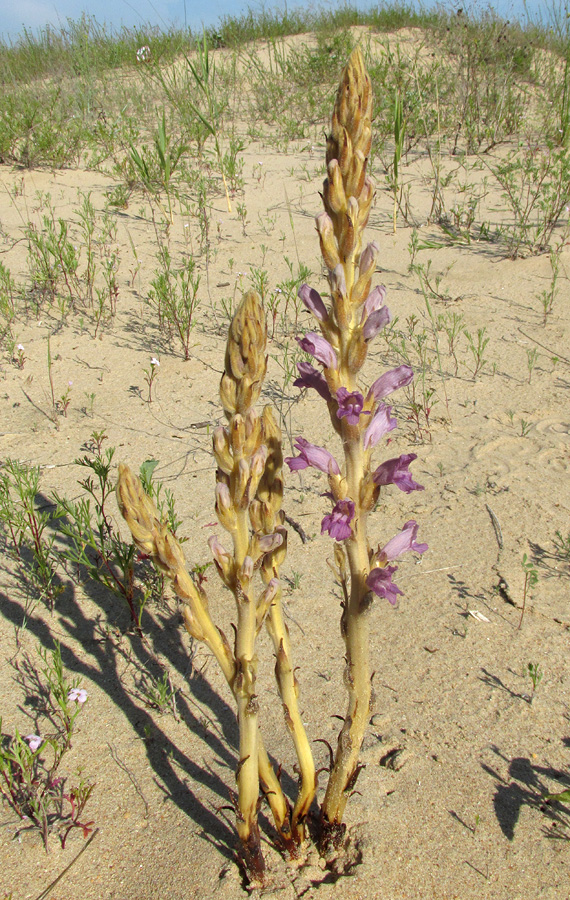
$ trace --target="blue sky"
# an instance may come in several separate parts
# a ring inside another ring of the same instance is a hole
[[[54,25],[65,24],[68,18],[77,19],[85,10],[99,22],[118,27],[122,25],[132,26],[147,23],[164,27],[187,24],[198,31],[202,25],[214,25],[223,15],[238,15],[247,11],[250,6],[253,10],[261,8],[261,3],[238,0],[163,0],[13,0],[12,0],[0,0],[0,36],[15,39],[23,26],[35,30],[49,23]],[[563,6],[567,0],[525,0],[497,0],[493,3],[486,3],[481,0],[449,0],[448,5],[468,8],[476,6],[493,7],[498,13],[506,18],[524,17],[526,8],[532,16],[547,15],[549,8]],[[352,0],[364,9],[374,5],[363,0]],[[283,3],[266,3],[266,9],[283,8]],[[426,0],[423,5],[428,7],[436,4],[431,0]],[[295,5],[304,6],[290,0],[289,9]]]

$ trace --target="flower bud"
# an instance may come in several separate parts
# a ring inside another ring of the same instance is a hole
[[[256,498],[251,501],[249,508],[249,514],[251,526],[254,532],[260,532],[264,530],[264,519],[263,510],[264,504],[258,499]]]
[[[189,634],[196,640],[202,642],[205,640],[205,635],[197,620],[197,619],[189,603],[183,603],[181,610],[184,621],[184,624]],[[180,594],[177,589],[178,596],[182,595]]]
[[[236,525],[236,513],[233,507],[230,493],[228,485],[224,482],[217,482],[215,492],[216,499],[215,506],[216,513],[221,524],[226,530],[233,531]]]
[[[230,432],[232,450],[234,455],[236,455],[243,451],[246,435],[244,418],[239,413],[233,416],[230,427],[231,427],[231,434]]]
[[[208,543],[213,556],[216,567],[222,579],[227,586],[231,586],[233,580],[234,566],[234,561],[232,556],[223,546],[216,535],[212,535],[208,540]]]
[[[346,260],[353,251],[356,243],[357,236],[358,204],[354,197],[350,196],[347,206],[347,211],[342,224],[342,231],[340,241],[340,249],[343,259]]]
[[[226,429],[222,426],[217,426],[213,433],[213,450],[218,466],[224,473],[228,475],[232,473],[234,462],[233,457],[230,451],[229,442],[229,437]]]
[[[328,165],[328,179],[324,182],[328,189],[326,190],[330,207],[333,212],[337,214],[345,211],[347,207],[347,201],[341,172],[338,161],[334,158]]]
[[[249,500],[248,493],[248,489],[250,477],[250,464],[243,458],[238,461],[238,468],[237,475],[233,487],[233,491],[234,501],[237,507],[243,507],[247,505]]]
[[[369,277],[374,273],[379,252],[379,244],[375,241],[369,242],[360,256],[359,267],[359,275],[362,277]]]
[[[319,236],[321,251],[325,264],[329,270],[333,270],[340,261],[338,248],[334,232],[333,223],[327,212],[321,212],[316,219],[317,229]]]
[[[247,555],[245,557],[239,573],[239,579],[243,586],[244,582],[249,582],[253,576],[254,568],[254,562],[251,556]]]

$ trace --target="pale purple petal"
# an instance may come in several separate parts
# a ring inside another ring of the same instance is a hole
[[[352,529],[350,524],[354,517],[355,513],[355,503],[349,499],[337,501],[331,513],[325,516],[322,521],[321,534],[328,532],[333,539],[337,541],[347,540],[352,534]]]
[[[272,551],[283,544],[283,535],[278,532],[274,532],[269,534],[258,536],[257,541],[258,549],[263,553],[267,553]]]
[[[370,313],[363,327],[362,334],[365,341],[368,342],[374,338],[391,320],[391,315],[388,307],[384,306]]]
[[[327,474],[331,474],[340,475],[340,469],[334,457],[325,449],[309,443],[306,439],[300,437],[295,440],[295,449],[299,451],[300,456],[285,459],[291,471],[296,471],[304,469],[310,466],[315,468]]]
[[[320,372],[308,362],[303,361],[296,364],[301,377],[297,378],[293,385],[304,388],[313,388],[328,402],[331,398],[330,392],[326,380],[321,372]]]
[[[403,530],[386,544],[380,553],[380,558],[392,561],[404,553],[410,551],[414,551],[421,554],[425,552],[428,548],[427,543],[417,543],[416,538],[419,526],[416,521],[411,520],[403,525]]]
[[[414,481],[409,470],[409,465],[417,458],[417,454],[403,454],[402,456],[385,461],[373,472],[373,480],[375,484],[382,486],[391,484],[395,484],[400,490],[409,493],[414,490],[422,490],[425,488]]]
[[[74,688],[69,691],[68,696],[68,702],[75,702],[82,706],[88,698],[87,691],[84,689]]]
[[[310,312],[314,314],[319,321],[324,322],[328,319],[327,311],[323,301],[319,293],[307,284],[302,284],[298,291],[299,297]]]
[[[336,396],[338,403],[337,418],[345,417],[349,425],[358,425],[364,401],[363,395],[359,391],[349,392],[346,388],[342,387],[337,390]],[[366,412],[365,415],[370,415],[370,412]]]
[[[365,321],[371,313],[381,308],[384,304],[386,293],[386,287],[382,285],[374,288],[368,296],[364,304],[362,312],[361,323]]]
[[[297,338],[298,343],[302,349],[310,354],[327,368],[337,368],[337,359],[335,351],[327,340],[320,335],[314,332],[309,332],[302,338]]]
[[[30,749],[34,752],[43,744],[43,739],[39,735],[31,734],[23,738],[29,745]]]
[[[387,599],[391,605],[397,604],[397,595],[403,595],[403,592],[392,581],[392,575],[398,568],[394,566],[389,566],[382,568],[374,568],[369,574],[366,580],[367,585],[377,596]]]
[[[369,399],[373,397],[375,401],[382,399],[394,391],[409,384],[413,378],[413,371],[411,367],[407,365],[401,365],[395,369],[386,372],[375,381],[371,387],[368,396]]]
[[[208,544],[215,560],[222,568],[227,565],[232,561],[232,557],[223,545],[217,536],[218,535],[211,535],[208,539]]]
[[[397,420],[394,418],[390,418],[391,407],[381,404],[372,419],[366,430],[364,437],[364,448],[368,450],[376,445],[383,436],[397,427]]]

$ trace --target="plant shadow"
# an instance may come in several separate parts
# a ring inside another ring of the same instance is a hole
[[[505,779],[493,768],[483,762],[482,769],[496,781],[493,802],[496,817],[503,833],[510,841],[514,839],[516,826],[519,820],[521,809],[526,806],[541,812],[547,821],[542,833],[551,838],[570,840],[570,809],[568,805],[553,798],[549,799],[549,795],[560,793],[570,787],[570,771],[535,764],[527,757],[517,757],[510,759],[503,754],[498,747],[493,746],[492,750],[501,761],[508,764],[508,775]],[[553,790],[547,785],[549,781],[557,781],[559,786]],[[570,744],[570,739],[562,739],[565,744]]]

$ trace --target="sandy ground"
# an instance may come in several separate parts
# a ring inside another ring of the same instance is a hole
[[[343,879],[310,852],[301,865],[291,866],[274,850],[266,808],[261,813],[272,897],[420,900],[562,900],[569,897],[567,807],[544,804],[544,794],[569,787],[569,562],[556,548],[556,531],[569,535],[570,361],[568,248],[563,253],[560,292],[545,327],[538,297],[550,280],[547,256],[509,261],[498,244],[475,243],[419,253],[441,272],[451,300],[435,308],[462,313],[469,331],[488,330],[487,366],[473,378],[465,347],[457,371],[447,352],[430,377],[437,392],[429,435],[419,440],[401,396],[393,397],[400,425],[378,459],[415,451],[414,476],[426,489],[407,496],[390,487],[370,524],[372,540],[383,544],[413,517],[430,549],[421,559],[403,558],[396,581],[405,593],[396,610],[379,599],[370,613],[376,711],[362,750],[364,768],[348,808],[349,844]],[[34,730],[29,687],[15,666],[59,638],[66,667],[90,693],[64,771],[71,776],[79,767],[97,784],[86,811],[98,830],[86,849],[80,832],[71,834],[64,851],[54,837],[47,855],[37,834],[15,835],[14,815],[3,805],[0,824],[0,891],[17,900],[39,897],[84,848],[49,896],[58,900],[188,900],[219,895],[232,900],[243,896],[231,810],[237,738],[232,698],[212,658],[184,634],[175,602],[151,607],[144,621],[148,644],[129,633],[127,609],[95,585],[68,586],[52,614],[38,604],[15,645],[26,595],[12,560],[5,554],[0,595],[0,704],[3,733]],[[268,270],[270,292],[289,274],[284,258],[310,266],[313,286],[324,289],[313,218],[320,210],[322,138],[280,152],[251,144],[244,153],[246,233],[221,196],[212,202],[211,258],[197,257],[201,299],[188,362],[166,340],[145,301],[155,265],[154,231],[135,200],[117,215],[120,258],[118,316],[94,338],[90,316],[73,315],[60,327],[57,310],[16,322],[16,339],[26,347],[23,369],[5,360],[0,369],[1,458],[17,458],[42,468],[41,493],[79,497],[77,458],[93,431],[104,430],[116,456],[136,469],[150,456],[160,460],[156,475],[175,492],[189,564],[208,561],[207,537],[220,532],[213,509],[214,466],[209,447],[212,426],[221,421],[218,387],[228,323],[221,302],[248,287],[252,268]],[[306,544],[290,531],[286,604],[301,688],[301,705],[309,736],[334,742],[345,703],[338,595],[326,562],[333,547],[319,527],[327,505],[324,480],[311,472],[286,478],[285,510],[311,538]],[[18,281],[26,281],[26,244],[12,244],[34,212],[36,191],[49,191],[58,214],[72,218],[77,189],[91,192],[96,209],[103,210],[109,179],[92,171],[16,172],[1,169],[0,217],[7,239],[2,259]],[[408,272],[410,227],[391,233],[391,198],[380,186],[367,235],[382,247],[375,282],[387,284],[387,303],[402,325],[414,313],[434,340],[416,278]],[[284,333],[277,323],[264,399],[283,403],[290,433],[333,448],[335,439],[319,399],[283,385]],[[268,639],[261,636],[262,727],[270,753],[284,767],[284,788],[294,796],[293,751],[283,728]],[[153,654],[167,666],[177,690],[177,717],[149,709],[138,686],[143,666],[155,672]],[[47,360],[49,333],[57,398],[72,381],[68,416],[52,416]],[[231,601],[210,572],[207,585],[217,621],[229,628]],[[363,379],[368,384],[391,363],[384,342],[375,342]],[[524,552],[540,573],[521,622]],[[174,255],[190,252],[184,218],[177,215],[169,237]],[[153,354],[161,359],[151,404],[143,375]],[[527,663],[539,663],[544,675],[532,699]],[[527,351],[537,348],[537,362],[529,382]],[[326,765],[327,750],[316,742],[317,766]],[[420,236],[442,238],[437,229],[426,227]],[[196,222],[190,222],[194,250],[198,241]],[[312,327],[302,311],[298,328]]]

